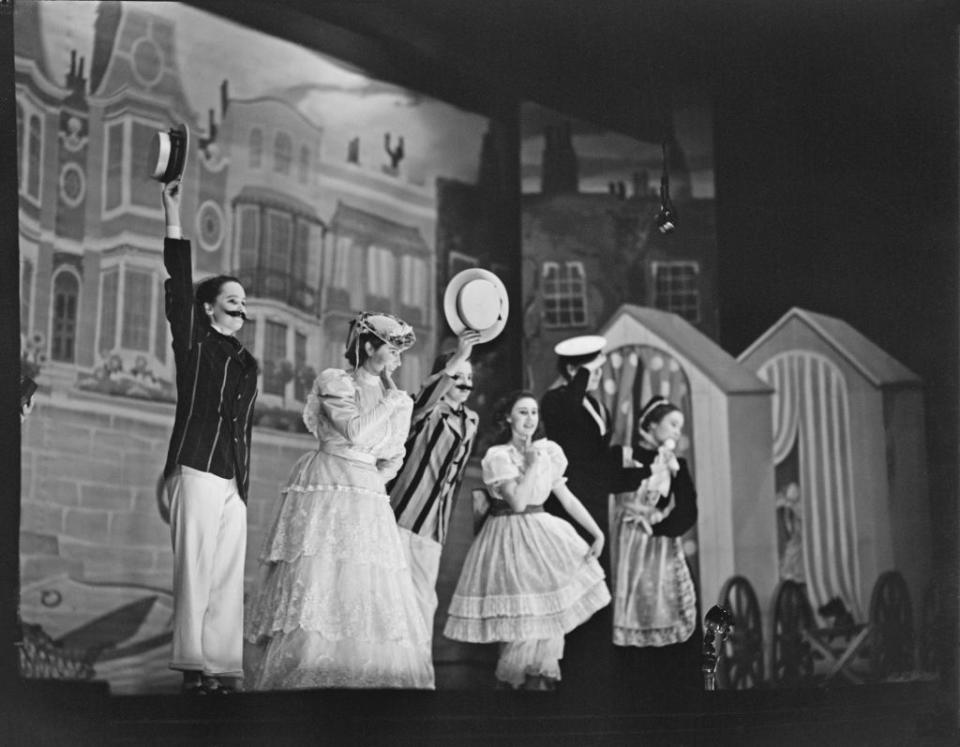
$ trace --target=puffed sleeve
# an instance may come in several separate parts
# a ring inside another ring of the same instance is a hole
[[[320,406],[320,386],[321,378],[318,376],[314,381],[310,391],[307,396],[303,411],[302,418],[307,430],[316,437],[318,433]]]
[[[507,480],[520,478],[520,471],[510,458],[506,448],[502,446],[491,446],[481,461],[483,483],[489,486],[494,486]]]
[[[545,439],[543,443],[546,454],[548,456],[550,472],[550,483],[553,488],[567,483],[564,474],[568,465],[568,461],[561,447],[555,442]]]
[[[317,382],[318,396],[321,412],[335,430],[356,446],[371,450],[383,439],[387,429],[389,419],[397,406],[402,406],[404,400],[410,400],[406,394],[397,390],[391,390],[382,401],[370,409],[361,413],[358,407],[354,380],[345,371],[337,369],[327,369],[318,376]]]

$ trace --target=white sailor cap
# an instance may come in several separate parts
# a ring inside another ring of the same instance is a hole
[[[598,355],[607,344],[606,338],[598,335],[584,335],[566,339],[555,345],[554,350],[555,354],[564,358],[585,358]]]

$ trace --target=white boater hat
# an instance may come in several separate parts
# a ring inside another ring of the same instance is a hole
[[[460,272],[449,281],[444,294],[444,313],[448,324],[453,333],[458,335],[466,329],[471,329],[480,333],[480,343],[487,342],[498,336],[504,329],[508,318],[509,306],[507,291],[503,282],[492,272],[479,268],[470,268]]]
[[[584,335],[565,339],[554,346],[554,353],[563,358],[580,358],[597,355],[603,350],[607,343],[606,337],[597,335]]]
[[[189,130],[183,123],[167,131],[156,131],[152,137],[150,151],[148,157],[148,169],[152,178],[165,184],[175,180],[181,177],[186,165],[189,148]]]

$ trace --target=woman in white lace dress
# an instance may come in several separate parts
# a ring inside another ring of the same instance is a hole
[[[564,636],[611,601],[598,560],[605,539],[599,527],[565,483],[566,458],[558,444],[541,437],[537,399],[528,392],[517,392],[507,398],[497,417],[503,428],[499,444],[489,448],[482,461],[483,479],[492,497],[488,518],[468,552],[449,609],[449,616],[444,632],[448,638],[477,643],[502,642],[495,674],[498,683],[525,689],[554,689],[561,676],[559,662],[563,655]],[[568,521],[543,511],[543,503],[553,491],[569,515],[594,538],[589,546]]]
[[[399,319],[387,314],[361,313],[352,324],[346,354],[353,370],[326,369],[317,377],[304,410],[304,422],[318,440],[318,449],[298,459],[281,494],[276,517],[266,536],[261,556],[262,582],[247,616],[247,640],[257,645],[248,660],[248,680],[257,690],[334,687],[353,688],[434,688],[434,677],[427,629],[420,612],[385,486],[401,466],[412,409],[412,399],[393,385],[392,373],[400,364],[400,353],[414,342],[413,330]]]

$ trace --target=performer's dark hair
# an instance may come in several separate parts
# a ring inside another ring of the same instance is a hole
[[[665,401],[656,405],[648,412],[644,414],[638,425],[638,430],[647,431],[651,426],[659,423],[668,414],[675,411],[682,412],[680,408],[672,403]]]
[[[521,399],[530,398],[539,404],[535,395],[528,390],[515,390],[502,397],[494,407],[494,419],[497,429],[493,444],[502,444],[509,443],[512,437],[511,427],[506,421],[510,414],[514,405]],[[538,423],[532,438],[534,440],[546,437],[542,419],[538,419]]]
[[[356,345],[352,345],[345,350],[345,357],[352,367],[356,368],[362,365],[370,357],[367,352],[365,343],[369,342],[375,351],[383,345],[387,343],[372,332],[365,332],[359,335]]]
[[[235,282],[243,287],[239,279],[233,276],[225,275],[217,275],[205,279],[197,284],[195,292],[195,300],[200,314],[200,318],[209,324],[210,319],[205,310],[204,304],[214,304],[222,289],[223,285],[229,282]]]
[[[431,372],[431,375],[434,375],[445,369],[449,362],[456,355],[456,349],[452,350],[449,350],[440,354],[435,358]],[[473,362],[468,358],[467,362]]]
[[[568,366],[578,367],[595,359],[600,355],[602,351],[595,352],[579,356],[558,356],[556,362],[556,366],[559,373],[568,381],[572,379],[572,377],[567,370]]]
[[[455,351],[447,351],[436,356],[430,375],[435,375],[444,369],[455,354]]]

